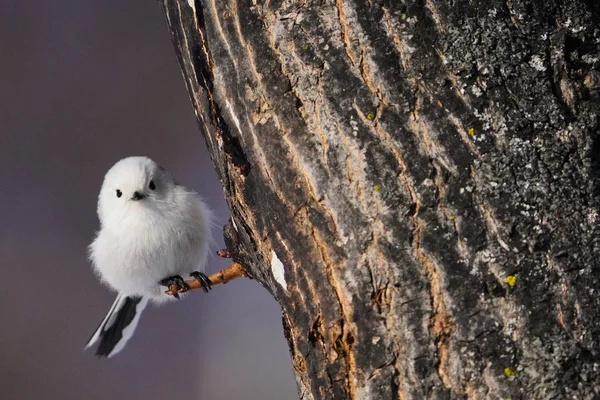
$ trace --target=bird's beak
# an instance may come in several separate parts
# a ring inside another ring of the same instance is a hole
[[[140,200],[146,197],[145,194],[141,193],[142,192],[135,191],[133,197],[130,199],[135,201]]]

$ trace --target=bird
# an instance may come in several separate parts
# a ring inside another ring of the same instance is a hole
[[[88,254],[93,270],[102,283],[118,293],[108,313],[87,343],[85,349],[97,344],[96,355],[102,357],[111,357],[120,352],[133,334],[142,312],[149,302],[162,303],[173,298],[180,299],[179,292],[189,288],[183,277],[197,279],[206,293],[210,290],[210,281],[204,273],[205,266],[211,240],[211,227],[214,215],[204,201],[194,192],[176,183],[168,171],[149,158],[133,156],[121,159],[109,169],[104,178],[98,198],[97,209],[100,227],[88,249]],[[176,288],[172,296],[166,293],[167,288]]]

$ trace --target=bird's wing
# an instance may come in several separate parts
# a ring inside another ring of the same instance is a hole
[[[119,294],[102,322],[89,340],[85,348],[86,349],[99,342],[96,355],[104,357],[110,357],[122,350],[129,339],[132,335],[137,325],[142,311],[147,304],[149,298],[143,297],[134,297],[121,295]]]

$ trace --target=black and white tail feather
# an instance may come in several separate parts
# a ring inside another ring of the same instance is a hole
[[[148,297],[134,297],[118,295],[109,311],[99,326],[86,345],[85,350],[98,343],[96,351],[96,355],[100,357],[110,357],[121,351],[133,334],[138,323],[141,313],[148,303]]]

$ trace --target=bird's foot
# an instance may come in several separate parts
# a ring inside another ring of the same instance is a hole
[[[175,275],[161,280],[158,284],[165,286],[169,289],[167,293],[171,294],[177,299],[179,299],[179,293],[183,293],[190,289],[189,285],[187,284],[181,276]]]
[[[193,272],[189,274],[195,279],[195,280],[199,282],[201,286],[205,293],[208,293],[212,288],[211,289],[211,284],[209,278],[204,273],[198,272]]]

